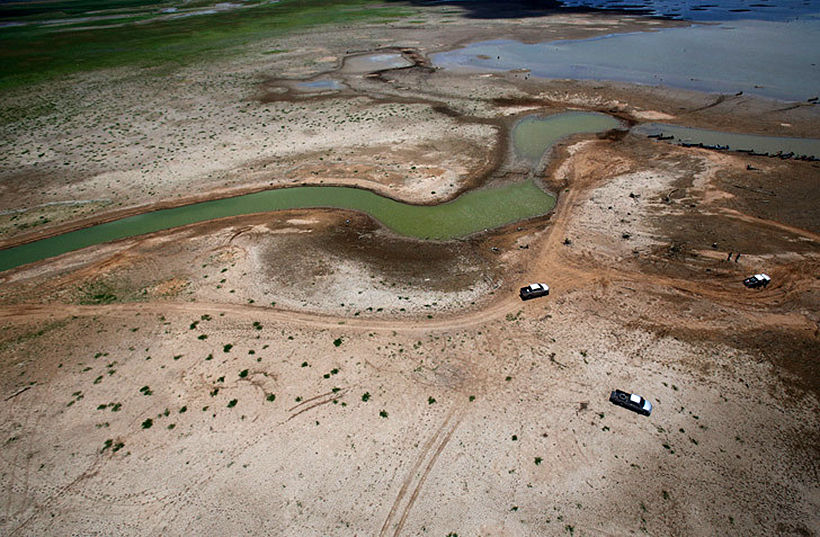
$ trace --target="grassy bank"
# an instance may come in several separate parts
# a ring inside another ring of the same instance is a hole
[[[362,20],[383,21],[407,14],[406,9],[381,6],[365,0],[283,0],[277,3],[257,3],[209,14],[211,4],[183,4],[175,2],[154,2],[122,0],[113,4],[95,1],[46,3],[34,2],[21,7],[9,6],[0,11],[0,18],[6,23],[22,23],[0,29],[0,90],[38,82],[83,71],[124,66],[155,66],[167,64],[183,64],[205,57],[229,54],[244,46],[302,28],[330,23],[341,24]],[[178,12],[166,11],[180,5]]]

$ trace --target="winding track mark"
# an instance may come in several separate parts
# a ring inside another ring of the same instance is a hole
[[[457,405],[452,408],[434,434],[426,441],[414,463],[404,480],[397,496],[379,533],[379,537],[385,537],[394,525],[393,537],[398,537],[409,514],[427,478],[441,453],[447,445],[462,419],[464,414],[464,405]],[[399,520],[395,523],[395,518],[403,499],[412,485],[413,490],[402,511]],[[418,471],[426,461],[423,471]]]

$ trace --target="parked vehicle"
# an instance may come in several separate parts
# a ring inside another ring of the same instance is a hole
[[[651,403],[639,395],[628,393],[617,389],[612,391],[610,397],[610,402],[616,405],[621,406],[634,412],[648,416],[650,415],[653,407]]]
[[[543,283],[534,283],[525,287],[521,287],[519,295],[522,300],[527,300],[548,295],[549,293],[549,286]]]
[[[767,287],[771,280],[771,277],[764,273],[760,273],[749,277],[744,280],[743,283],[747,288],[752,288]]]

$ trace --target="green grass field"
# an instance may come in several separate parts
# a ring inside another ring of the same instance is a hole
[[[202,58],[231,54],[252,43],[304,27],[367,20],[376,22],[410,14],[409,10],[399,7],[384,7],[365,0],[282,0],[278,3],[248,2],[243,7],[210,14],[197,14],[216,3],[151,2],[144,0],[119,0],[112,2],[96,0],[70,1],[6,3],[0,9],[0,21],[6,25],[0,29],[0,90],[45,81],[53,78],[83,71],[124,66],[155,66],[169,64],[183,64]],[[161,10],[178,7],[178,12],[169,15]]]

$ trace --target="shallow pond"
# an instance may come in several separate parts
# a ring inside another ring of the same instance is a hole
[[[820,18],[809,17],[786,22],[744,21],[714,25],[701,25],[648,32],[614,34],[592,39],[559,41],[531,44],[508,40],[478,42],[456,50],[432,55],[434,66],[453,70],[486,72],[528,69],[535,76],[545,78],[606,80],[673,87],[708,92],[731,93],[744,92],[770,98],[786,100],[806,100],[817,95],[820,85]]]
[[[512,130],[512,142],[516,154],[537,164],[547,149],[561,139],[571,134],[600,132],[619,127],[623,124],[617,119],[605,114],[584,112],[569,112],[548,116],[528,116],[519,121]]]
[[[295,84],[296,89],[305,91],[338,90],[344,89],[344,85],[336,80],[330,79],[321,79],[313,81],[301,82]]]

